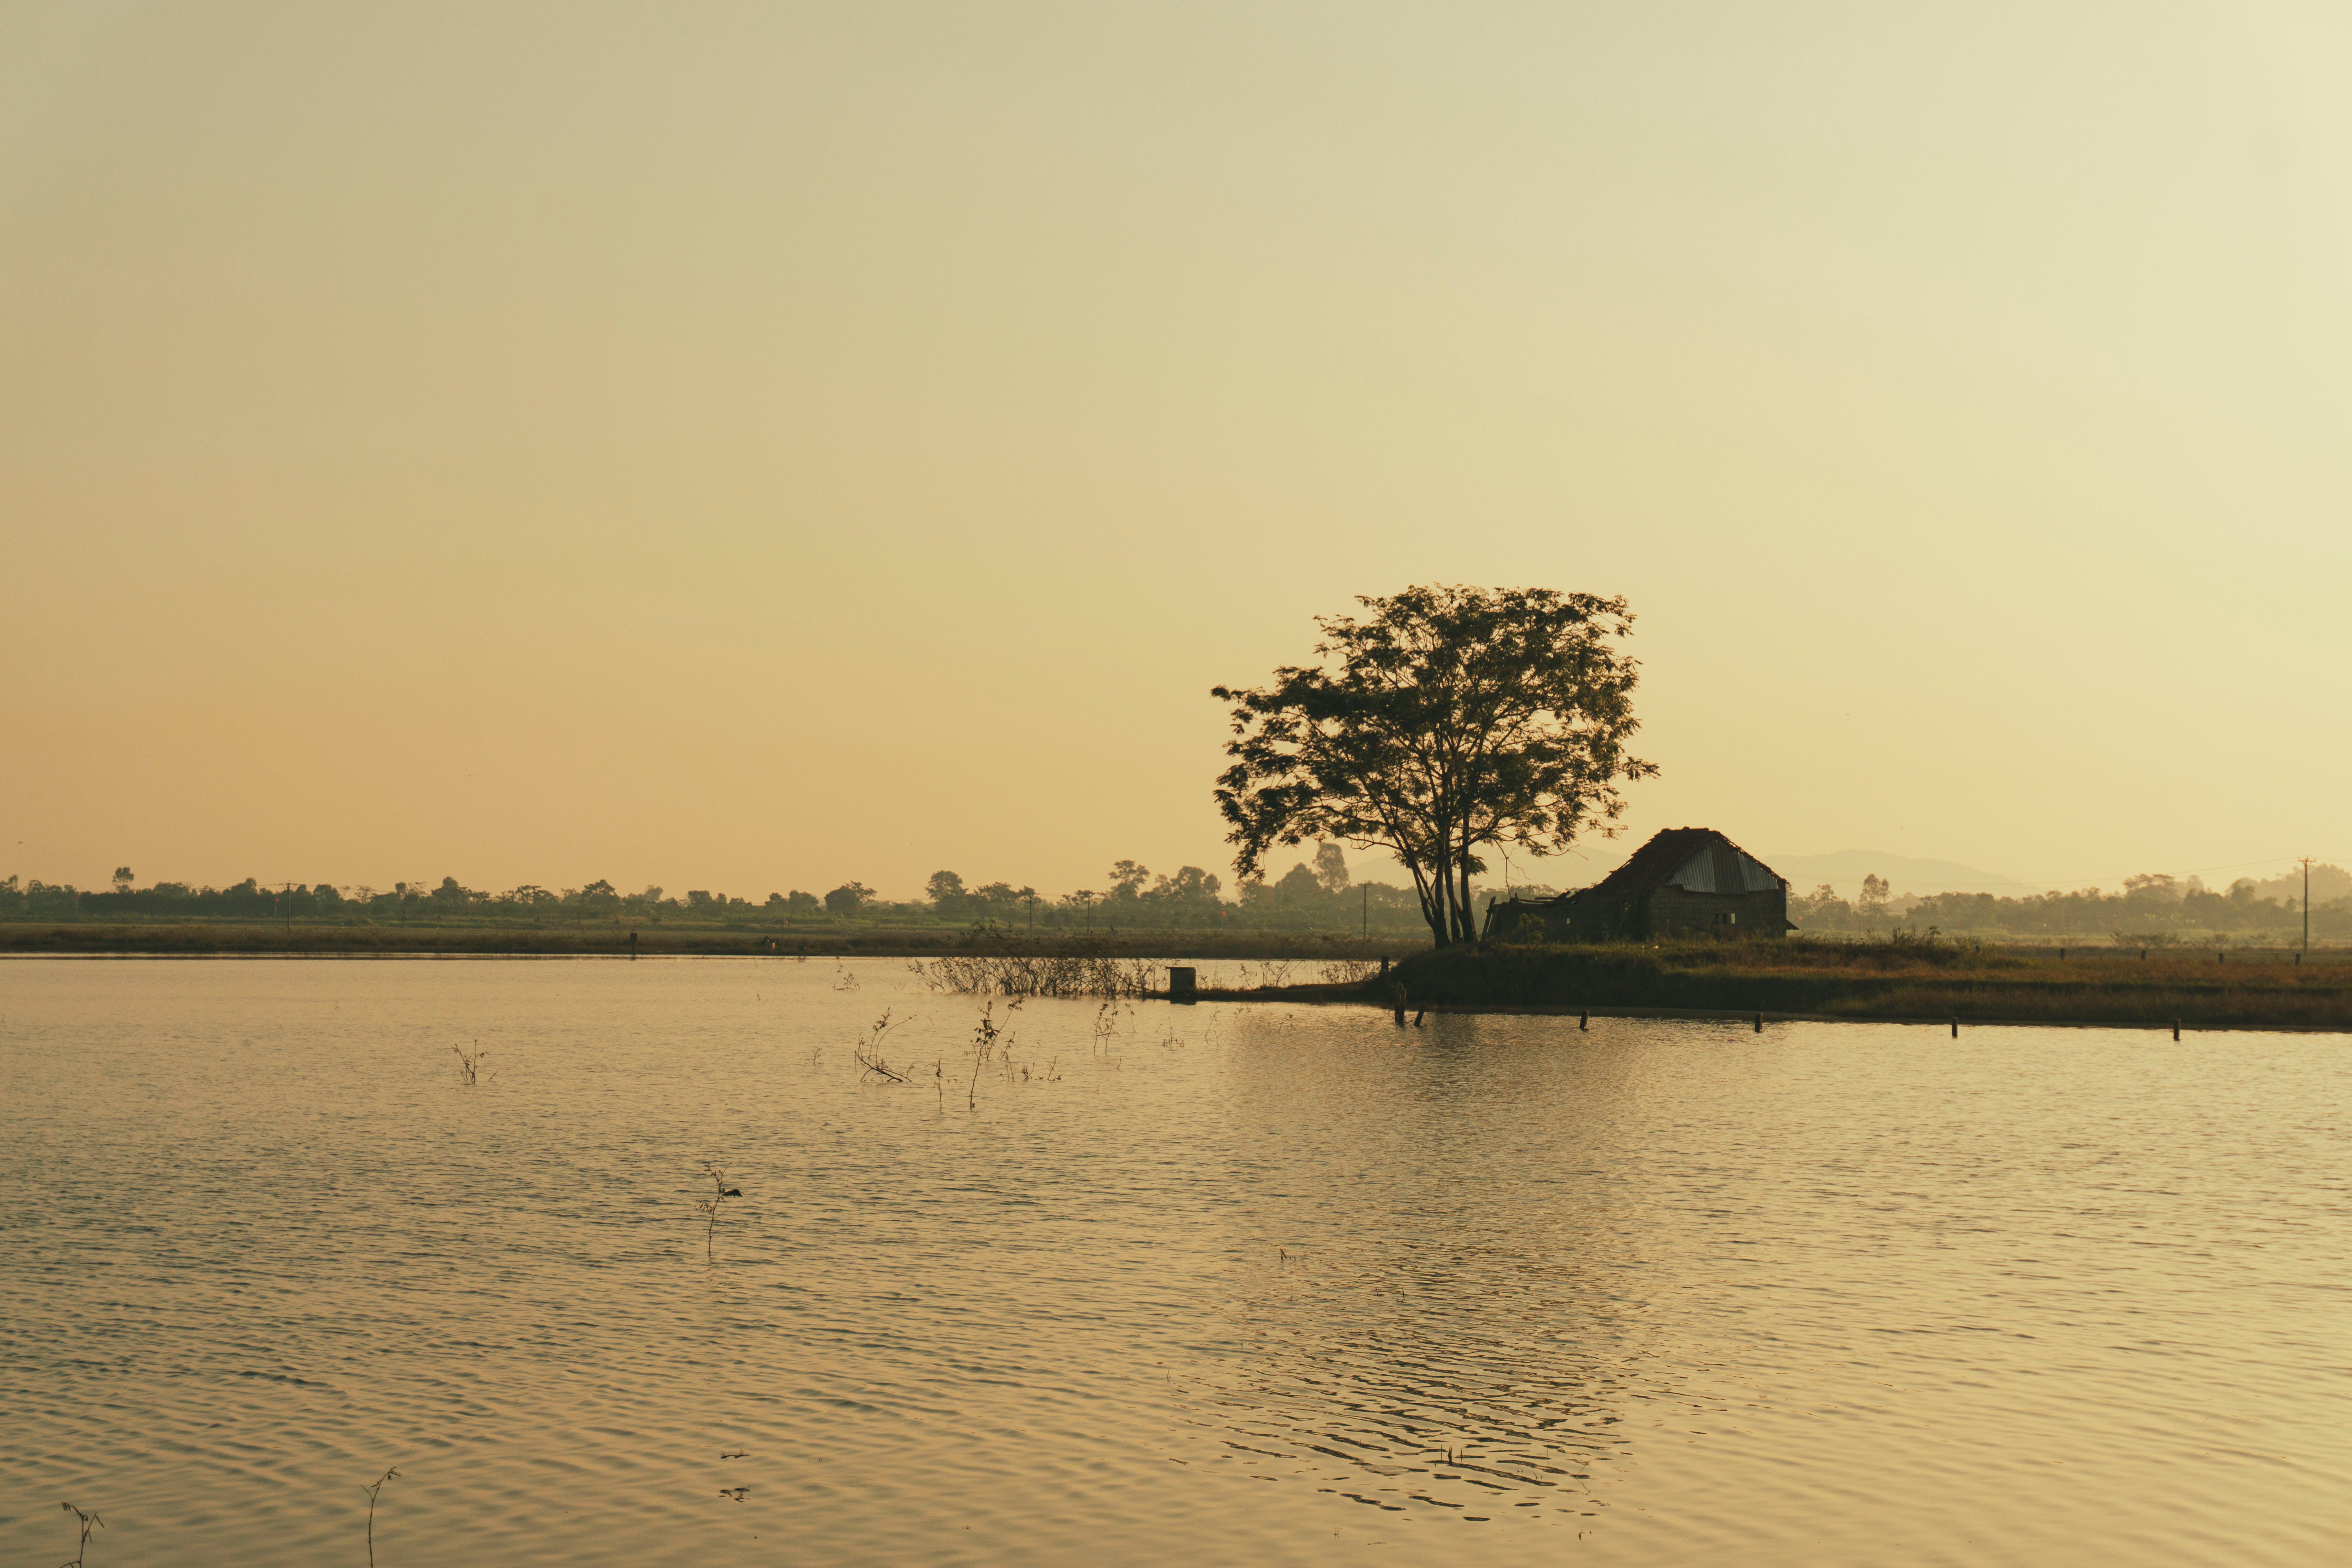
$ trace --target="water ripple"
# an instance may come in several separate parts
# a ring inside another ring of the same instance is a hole
[[[1366,1551],[1405,1562],[1553,1562],[1570,1545],[1609,1563],[2315,1563],[2352,1550],[2348,1074],[2332,1038],[1982,1029],[1961,1049],[1921,1028],[1439,1018],[1414,1031],[1353,1010],[1129,1007],[1100,1041],[1093,1005],[1034,1001],[1008,1016],[1010,1069],[983,1070],[967,1110],[972,1005],[920,992],[888,961],[836,994],[830,965],[730,963],[523,964],[0,964],[0,1552],[64,1556],[58,1500],[104,1513],[106,1563],[304,1564],[354,1556],[371,1479],[396,1465],[375,1520],[379,1563],[1318,1563]],[[848,1047],[883,1005],[897,1007],[905,1086],[862,1078]],[[709,1228],[691,1206],[706,1158],[744,1191]],[[447,1047],[490,1044],[497,1079],[460,1088]]]

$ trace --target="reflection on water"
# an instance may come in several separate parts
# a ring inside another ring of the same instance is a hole
[[[289,1564],[363,1559],[364,1484],[395,1465],[374,1525],[379,1563],[718,1563],[1415,1561],[1680,1563],[1710,1552],[1741,1563],[2336,1562],[2352,1542],[2344,1069],[2334,1037],[1980,1029],[1958,1045],[1925,1029],[1445,1017],[1402,1032],[1369,1010],[1034,1002],[1007,1014],[998,1057],[972,1077],[973,1001],[923,993],[899,963],[0,963],[0,1549],[10,1562],[69,1556],[61,1500],[105,1515],[93,1563]],[[906,1084],[859,1070],[850,1049],[885,1005],[897,1020],[882,1054]],[[705,1251],[700,1161],[740,1184]],[[449,1047],[478,1041],[496,1073],[466,1089]]]
[[[1328,1069],[1278,1027],[1255,1030],[1233,1060],[1236,1098],[1269,1136],[1297,1144],[1300,1097],[1311,1097],[1321,1129],[1282,1181],[1264,1184],[1255,1225],[1233,1238],[1244,1256],[1275,1248],[1275,1268],[1239,1290],[1228,1312],[1243,1350],[1194,1400],[1200,1424],[1233,1452],[1327,1493],[1388,1512],[1447,1508],[1466,1522],[1490,1522],[1502,1509],[1595,1518],[1605,1500],[1596,1480],[1623,1448],[1627,1401],[1657,1384],[1657,1369],[1644,1364],[1642,1321],[1624,1312],[1616,1289],[1627,1262],[1608,1212],[1609,1121],[1598,1118],[1570,1136],[1544,1124],[1537,1061],[1496,1062],[1480,1049],[1492,1027],[1456,1018],[1414,1033],[1349,1018],[1365,1048],[1382,1054],[1332,1080]],[[1612,1095],[1623,1061],[1612,1056],[1583,1064],[1578,1093]],[[1525,1157],[1537,1144],[1572,1160],[1531,1166]]]

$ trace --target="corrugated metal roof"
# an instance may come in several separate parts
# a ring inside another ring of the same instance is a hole
[[[1721,833],[1708,828],[1684,827],[1659,831],[1623,864],[1587,891],[1606,896],[1642,896],[1667,884],[1697,855],[1718,847],[1762,866]]]

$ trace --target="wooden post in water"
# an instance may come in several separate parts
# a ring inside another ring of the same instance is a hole
[[[2177,1018],[2172,1026],[2172,1038],[2177,1042],[2180,1037],[2181,1024]]]
[[[1950,1020],[1950,1034],[1952,1038],[1957,1039],[1959,1033],[1956,1016]]]
[[[638,939],[638,933],[634,930],[629,932],[629,955],[633,961],[637,957]]]
[[[1589,1009],[1580,1012],[1580,1030],[1589,1031]]]
[[[1392,1006],[1395,1024],[1400,1026],[1404,1026],[1407,998],[1406,988],[1400,983],[1391,981],[1388,988]]]
[[[1762,1022],[1760,1011],[1754,1016],[1754,1032],[1762,1033]]]

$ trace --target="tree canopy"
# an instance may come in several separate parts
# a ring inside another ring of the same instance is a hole
[[[1538,855],[1562,852],[1586,830],[1613,837],[1622,808],[1619,783],[1655,775],[1655,766],[1627,754],[1638,664],[1617,647],[1633,623],[1624,600],[1543,589],[1481,589],[1460,586],[1413,586],[1390,597],[1359,597],[1362,616],[1318,617],[1314,665],[1278,668],[1263,689],[1213,688],[1213,695],[1232,705],[1232,759],[1214,792],[1244,879],[1260,875],[1268,850],[1321,838],[1391,850],[1407,868],[1436,943],[1475,939],[1469,879],[1486,868],[1482,850],[1512,846]]]

